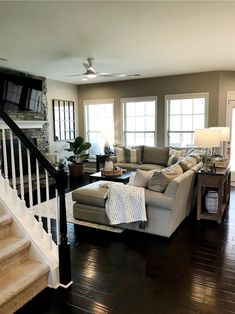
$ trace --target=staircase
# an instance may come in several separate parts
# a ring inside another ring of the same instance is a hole
[[[48,283],[49,266],[45,264],[32,259],[30,255],[30,250],[31,242],[26,238],[18,236],[14,234],[13,221],[11,217],[2,210],[0,208],[0,313],[8,314],[14,312],[30,300],[41,291],[47,287]]]

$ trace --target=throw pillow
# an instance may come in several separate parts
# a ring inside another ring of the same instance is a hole
[[[195,166],[198,162],[198,160],[196,156],[189,156],[185,158],[179,162],[179,163],[182,168],[184,172],[190,169]]]
[[[158,147],[154,147],[144,146],[143,159],[143,163],[148,164],[156,164],[164,166],[166,166],[168,161],[169,155],[169,147],[162,147],[164,148]]]
[[[148,185],[148,189],[159,192],[164,192],[167,186],[170,182],[171,181],[183,173],[183,171],[180,165],[178,163],[167,168],[165,168],[159,171],[155,171],[150,180]]]
[[[139,147],[134,148],[130,148],[124,147],[124,158],[126,163],[130,163],[141,164],[141,159],[142,149]]]
[[[186,153],[186,149],[180,149],[178,150],[171,148],[169,150],[169,156],[167,164],[167,166],[169,166],[173,164],[177,163],[180,157],[184,157]]]
[[[153,174],[155,170],[146,171],[146,170],[137,169],[136,171],[136,175],[135,176],[133,185],[139,187],[144,187],[144,188],[148,186],[149,181]]]
[[[125,162],[124,153],[124,148],[120,148],[116,147],[115,149],[115,153],[117,158],[117,162],[120,163]]]

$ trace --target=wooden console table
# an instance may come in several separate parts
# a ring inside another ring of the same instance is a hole
[[[229,200],[230,194],[230,190],[231,174],[230,167],[225,168],[216,168],[216,173],[211,173],[200,171],[198,173],[198,177],[197,200],[197,220],[204,219],[213,220],[218,222],[216,223],[221,223],[224,211],[226,207]],[[218,213],[209,213],[205,208],[205,195],[207,191],[212,189],[218,192]]]

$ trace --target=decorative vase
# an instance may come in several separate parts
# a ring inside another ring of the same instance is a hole
[[[205,206],[206,210],[210,213],[217,213],[218,209],[218,193],[215,191],[208,191],[205,197]]]
[[[107,171],[113,170],[113,164],[112,160],[107,160],[105,161],[105,165],[104,169]]]

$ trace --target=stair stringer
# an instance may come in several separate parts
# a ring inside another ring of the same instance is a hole
[[[59,267],[58,248],[56,244],[50,238],[47,232],[43,229],[38,221],[34,216],[32,211],[31,211],[25,206],[25,202],[22,201],[11,187],[1,175],[0,178],[0,205],[4,211],[12,217],[13,221],[12,226],[12,230],[13,234],[20,236],[25,237],[29,239],[31,243],[30,252],[30,256],[35,260],[41,262],[46,263],[50,268],[48,279],[48,287],[54,288],[58,288],[60,286],[59,273]]]

